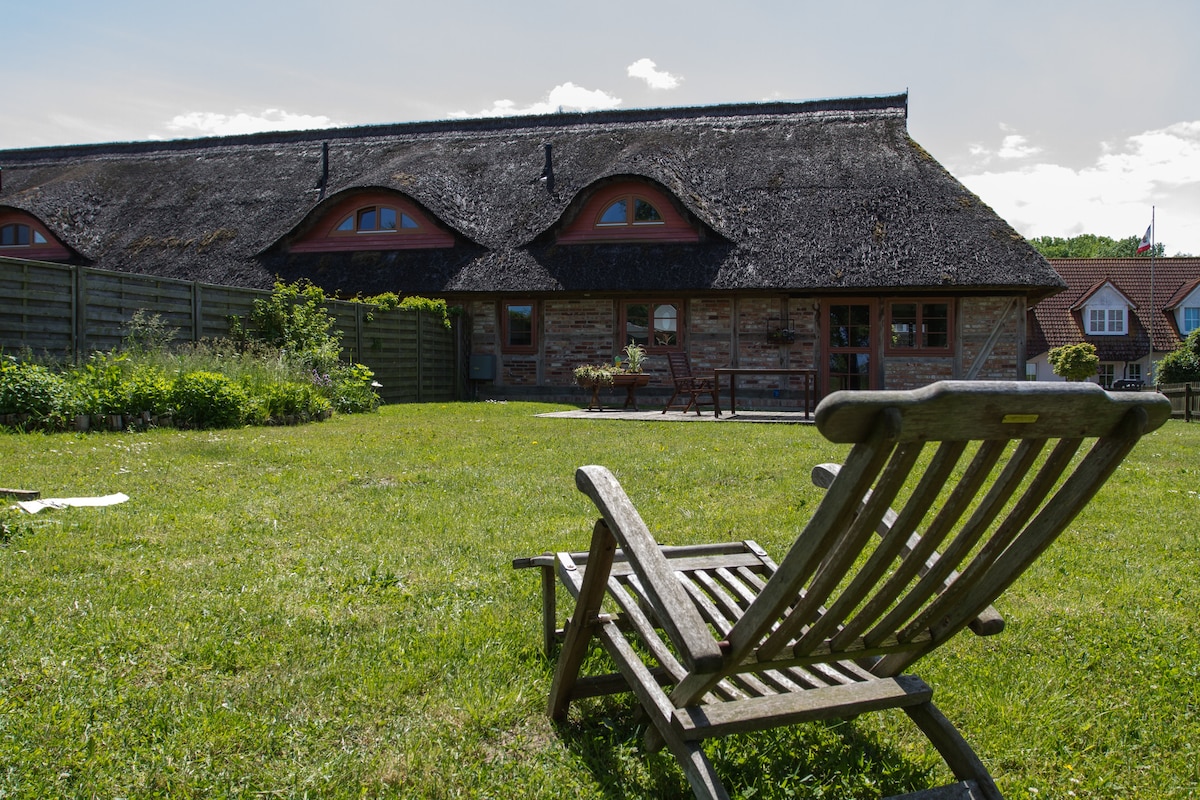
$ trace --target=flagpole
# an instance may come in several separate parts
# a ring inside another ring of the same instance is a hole
[[[1153,326],[1156,318],[1156,314],[1154,302],[1154,269],[1155,247],[1155,206],[1152,205],[1151,237],[1150,260],[1150,302],[1149,317],[1150,323],[1149,340],[1149,356],[1147,370],[1149,372],[1153,371],[1154,335]]]

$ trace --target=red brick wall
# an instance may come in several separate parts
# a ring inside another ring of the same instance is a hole
[[[497,380],[478,387],[485,396],[503,396],[507,388],[519,395],[566,401],[579,400],[581,390],[573,384],[573,369],[583,363],[609,363],[620,351],[616,330],[619,312],[618,301],[610,297],[591,298],[554,298],[540,301],[538,320],[538,354],[502,354],[496,302],[483,300],[466,304],[471,318],[471,352],[497,354]],[[682,338],[696,372],[723,366],[820,369],[822,356],[819,300],[776,295],[753,297],[700,297],[685,301]],[[977,379],[1022,379],[1024,300],[1005,297],[960,298],[955,305],[955,345],[947,356],[880,356],[884,388],[913,388],[938,380],[969,377],[978,361]],[[739,379],[739,399],[753,397],[756,405],[773,406],[775,389],[788,390],[787,380],[778,376],[746,376]],[[665,357],[650,353],[645,364],[652,383],[641,393],[649,404],[665,401],[670,383]],[[769,339],[770,331],[787,326],[795,332],[795,341],[782,343]],[[989,352],[983,353],[1002,315],[999,335]],[[883,303],[879,303],[881,337],[884,323]],[[786,391],[780,402],[789,403]]]

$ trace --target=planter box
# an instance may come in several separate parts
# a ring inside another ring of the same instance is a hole
[[[625,389],[626,396],[623,408],[628,409],[639,410],[636,401],[636,389],[648,385],[649,381],[649,375],[644,373],[618,373],[614,375],[611,383],[598,380],[578,380],[579,385],[591,390],[591,396],[587,410],[604,410],[598,394],[602,388]]]

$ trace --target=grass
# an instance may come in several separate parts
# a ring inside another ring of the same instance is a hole
[[[646,798],[691,796],[669,757],[641,751],[639,725],[626,698],[580,702],[564,728],[554,729],[542,711],[553,668],[540,654],[537,576],[508,568],[514,556],[586,546],[594,511],[572,483],[576,465],[602,462],[614,470],[664,543],[753,537],[778,556],[820,497],[807,478],[809,466],[845,454],[811,429],[793,426],[660,424],[534,418],[551,406],[490,403],[398,406],[301,427],[130,434],[0,435],[0,485],[38,489],[47,497],[128,493],[131,502],[106,509],[65,509],[12,519],[0,555],[0,797],[211,797]],[[917,666],[1010,797],[1193,797],[1200,793],[1199,707],[1200,427],[1173,422],[1141,443],[1097,501],[998,605],[1010,627],[995,639],[963,638]],[[944,767],[902,715],[872,715],[717,743],[718,764],[743,797],[869,797],[926,786],[945,778]]]

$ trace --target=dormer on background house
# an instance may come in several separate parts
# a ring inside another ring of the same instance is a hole
[[[1129,319],[1133,304],[1128,297],[1113,285],[1111,281],[1107,281],[1086,295],[1073,309],[1080,311],[1084,330],[1087,335],[1100,336],[1125,336],[1129,334]]]
[[[1166,310],[1172,314],[1181,336],[1185,337],[1193,331],[1200,328],[1200,277],[1185,284],[1167,301]]]
[[[1096,347],[1100,361],[1096,382],[1109,387],[1118,380],[1153,381],[1153,364],[1178,346],[1185,335],[1200,324],[1200,257],[1154,258],[1152,282],[1149,258],[1101,259],[1050,259],[1050,264],[1067,284],[1067,290],[1041,300],[1031,311],[1028,344],[1027,378],[1041,380],[1059,380],[1048,363],[1048,351],[1054,347],[1088,341]]]

